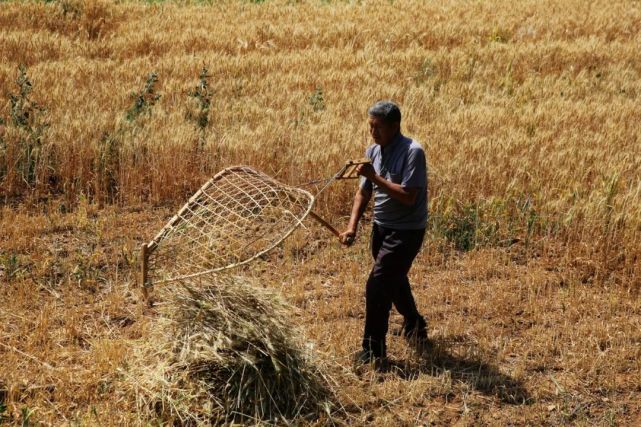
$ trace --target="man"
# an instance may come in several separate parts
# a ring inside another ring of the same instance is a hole
[[[386,357],[385,339],[388,328],[389,316],[392,304],[404,318],[402,333],[407,340],[423,348],[427,343],[427,329],[425,320],[417,310],[407,275],[414,259],[418,253],[422,244],[427,220],[427,169],[424,151],[418,143],[402,135],[400,129],[401,115],[399,107],[391,101],[379,101],[368,110],[369,131],[375,144],[367,148],[366,155],[372,163],[359,166],[358,172],[361,177],[359,188],[355,196],[348,228],[340,236],[341,242],[349,246],[356,236],[358,223],[371,197],[374,192],[373,225],[371,239],[371,247],[374,263],[366,284],[366,310],[364,334],[361,351],[356,354],[356,362],[384,361]]]

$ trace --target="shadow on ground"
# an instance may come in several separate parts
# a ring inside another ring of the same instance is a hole
[[[505,403],[516,404],[532,404],[532,398],[522,383],[514,378],[499,371],[498,367],[484,361],[488,359],[487,355],[484,356],[478,347],[470,343],[462,343],[454,337],[433,341],[431,346],[415,356],[403,361],[390,360],[387,371],[407,380],[414,380],[420,375],[441,376],[448,373],[453,380],[467,384],[483,394],[497,397]],[[452,345],[453,341],[459,345]]]

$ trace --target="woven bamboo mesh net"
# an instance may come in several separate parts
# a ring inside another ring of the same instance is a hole
[[[223,270],[250,262],[276,246],[293,232],[309,213],[314,202],[314,196],[305,190],[285,185],[264,174],[245,166],[226,168],[209,181],[190,199],[149,244],[147,285],[165,282]]]

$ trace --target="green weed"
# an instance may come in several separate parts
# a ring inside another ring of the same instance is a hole
[[[18,92],[9,94],[10,111],[8,119],[1,119],[0,126],[0,174],[0,181],[8,178],[10,174],[14,175],[17,182],[9,183],[18,191],[21,186],[33,190],[38,182],[39,174],[44,177],[46,172],[53,169],[45,164],[43,157],[44,135],[49,125],[45,119],[46,108],[30,98],[33,90],[33,85],[27,74],[26,68],[20,64],[16,81]],[[15,147],[14,159],[8,159],[9,143]],[[10,132],[11,136],[5,136]]]
[[[134,101],[133,105],[127,111],[125,116],[128,122],[132,122],[142,115],[150,112],[152,108],[160,98],[162,96],[155,93],[155,87],[158,80],[157,73],[153,72],[148,75],[144,88],[140,92],[131,94]]]
[[[8,255],[0,257],[0,264],[4,270],[4,274],[9,282],[21,274],[20,273],[25,270],[21,264],[17,254],[13,253]]]
[[[119,192],[119,180],[118,176],[120,169],[123,144],[126,137],[136,130],[135,125],[137,120],[144,116],[149,114],[161,95],[156,93],[155,87],[158,81],[157,73],[153,72],[148,74],[144,87],[138,92],[132,93],[133,103],[125,112],[125,123],[121,123],[114,132],[104,132],[97,145],[97,152],[92,165],[97,178],[95,191],[101,201],[114,202]],[[144,157],[146,153],[143,149],[141,152],[135,152],[135,156]]]
[[[27,407],[23,407],[21,410],[21,420],[22,418],[21,426],[23,427],[27,427],[31,425],[31,424],[30,420],[34,412],[34,410]]]
[[[205,143],[206,131],[210,123],[210,109],[213,96],[213,93],[210,88],[209,81],[210,76],[206,67],[203,67],[199,75],[199,82],[196,87],[188,92],[188,95],[195,104],[195,111],[191,110],[187,112],[187,120],[191,121],[198,127],[200,134],[197,149],[198,152],[202,152]]]
[[[321,87],[317,87],[314,91],[309,98],[309,102],[314,112],[324,111],[326,107],[325,102],[323,90]]]

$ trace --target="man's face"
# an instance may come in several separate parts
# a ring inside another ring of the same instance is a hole
[[[393,139],[396,135],[400,127],[398,123],[387,123],[381,118],[377,117],[369,116],[368,121],[369,126],[370,134],[375,143],[383,147],[391,143]]]

